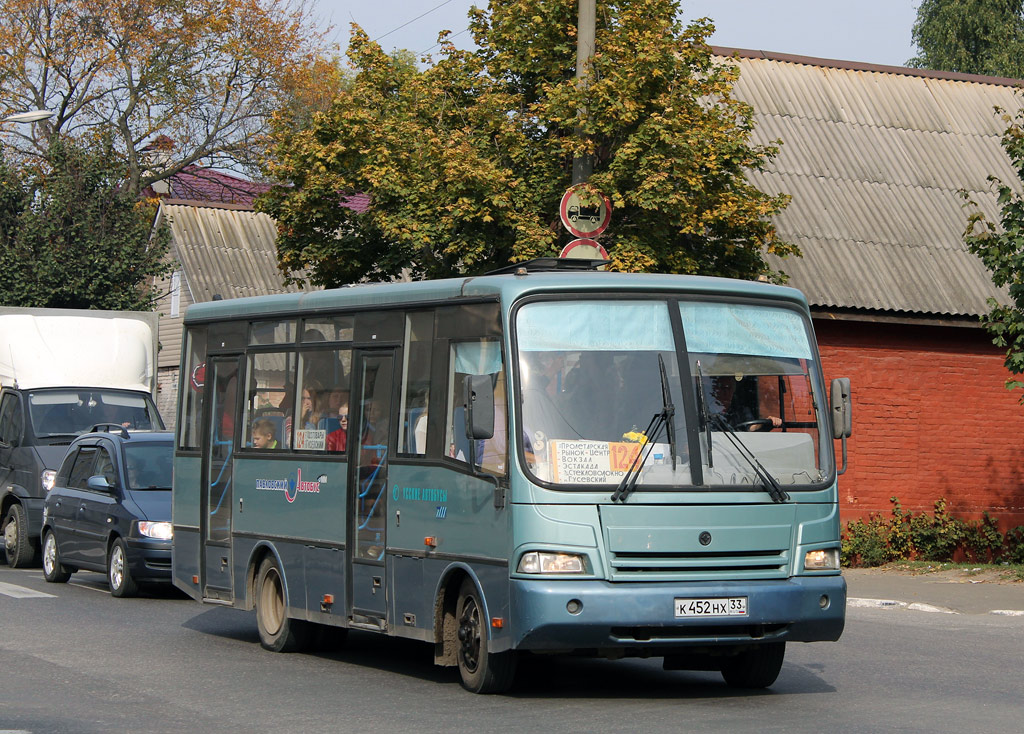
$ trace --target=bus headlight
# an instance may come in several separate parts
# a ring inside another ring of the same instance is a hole
[[[55,481],[56,471],[47,469],[41,473],[41,485],[44,491],[48,493],[53,488]]]
[[[839,553],[838,549],[833,548],[831,549],[815,550],[807,551],[805,555],[804,566],[805,570],[839,570]]]
[[[156,522],[138,521],[138,527],[140,535],[151,538],[165,540],[171,540],[173,534],[171,522]]]
[[[582,555],[563,553],[540,552],[527,552],[522,556],[518,565],[518,572],[526,574],[584,574],[585,566]]]

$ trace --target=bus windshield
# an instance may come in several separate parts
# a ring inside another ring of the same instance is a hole
[[[781,486],[810,485],[824,481],[829,471],[827,455],[820,447],[820,383],[804,316],[784,307],[687,301],[678,304],[684,334],[674,333],[668,301],[650,300],[537,301],[522,306],[516,315],[523,453],[528,471],[542,482],[583,490],[589,485],[617,485],[631,468],[641,468],[636,487],[745,486],[764,484],[759,471],[766,470]],[[685,374],[681,374],[677,358],[682,342],[687,345]],[[657,415],[670,416],[669,426],[660,427]],[[700,456],[690,457],[690,446],[700,446]],[[691,444],[688,429],[697,433],[697,441]],[[684,383],[688,392],[684,403],[682,392]]]
[[[825,403],[816,397],[820,387],[805,319],[795,311],[783,308],[739,304],[686,302],[679,304],[698,409],[701,419],[701,461],[705,485],[746,485],[763,483],[750,456],[754,456],[780,485],[816,484],[825,480],[828,468],[821,453],[818,407]]]
[[[521,383],[520,396],[524,452],[529,470],[540,480],[561,485],[615,484],[648,453],[637,484],[680,485],[691,483],[678,361],[667,302],[656,301],[606,301],[538,302],[523,305],[516,318]],[[670,423],[654,434],[655,418],[668,407],[674,408]]]

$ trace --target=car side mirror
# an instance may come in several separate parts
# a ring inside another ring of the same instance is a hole
[[[95,475],[88,478],[87,483],[87,488],[90,490],[110,493],[114,488],[103,475]]]

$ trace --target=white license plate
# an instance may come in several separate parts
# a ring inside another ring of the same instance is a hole
[[[724,598],[674,598],[675,618],[711,617],[724,616],[747,616],[747,597],[726,597]]]

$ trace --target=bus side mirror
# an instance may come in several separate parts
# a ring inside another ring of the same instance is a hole
[[[852,419],[850,382],[849,378],[836,378],[831,382],[830,398],[832,417],[833,439],[844,439],[852,435]]]
[[[464,403],[466,411],[466,437],[472,440],[489,439],[493,437],[494,429],[494,391],[490,375],[466,375],[464,385]]]

